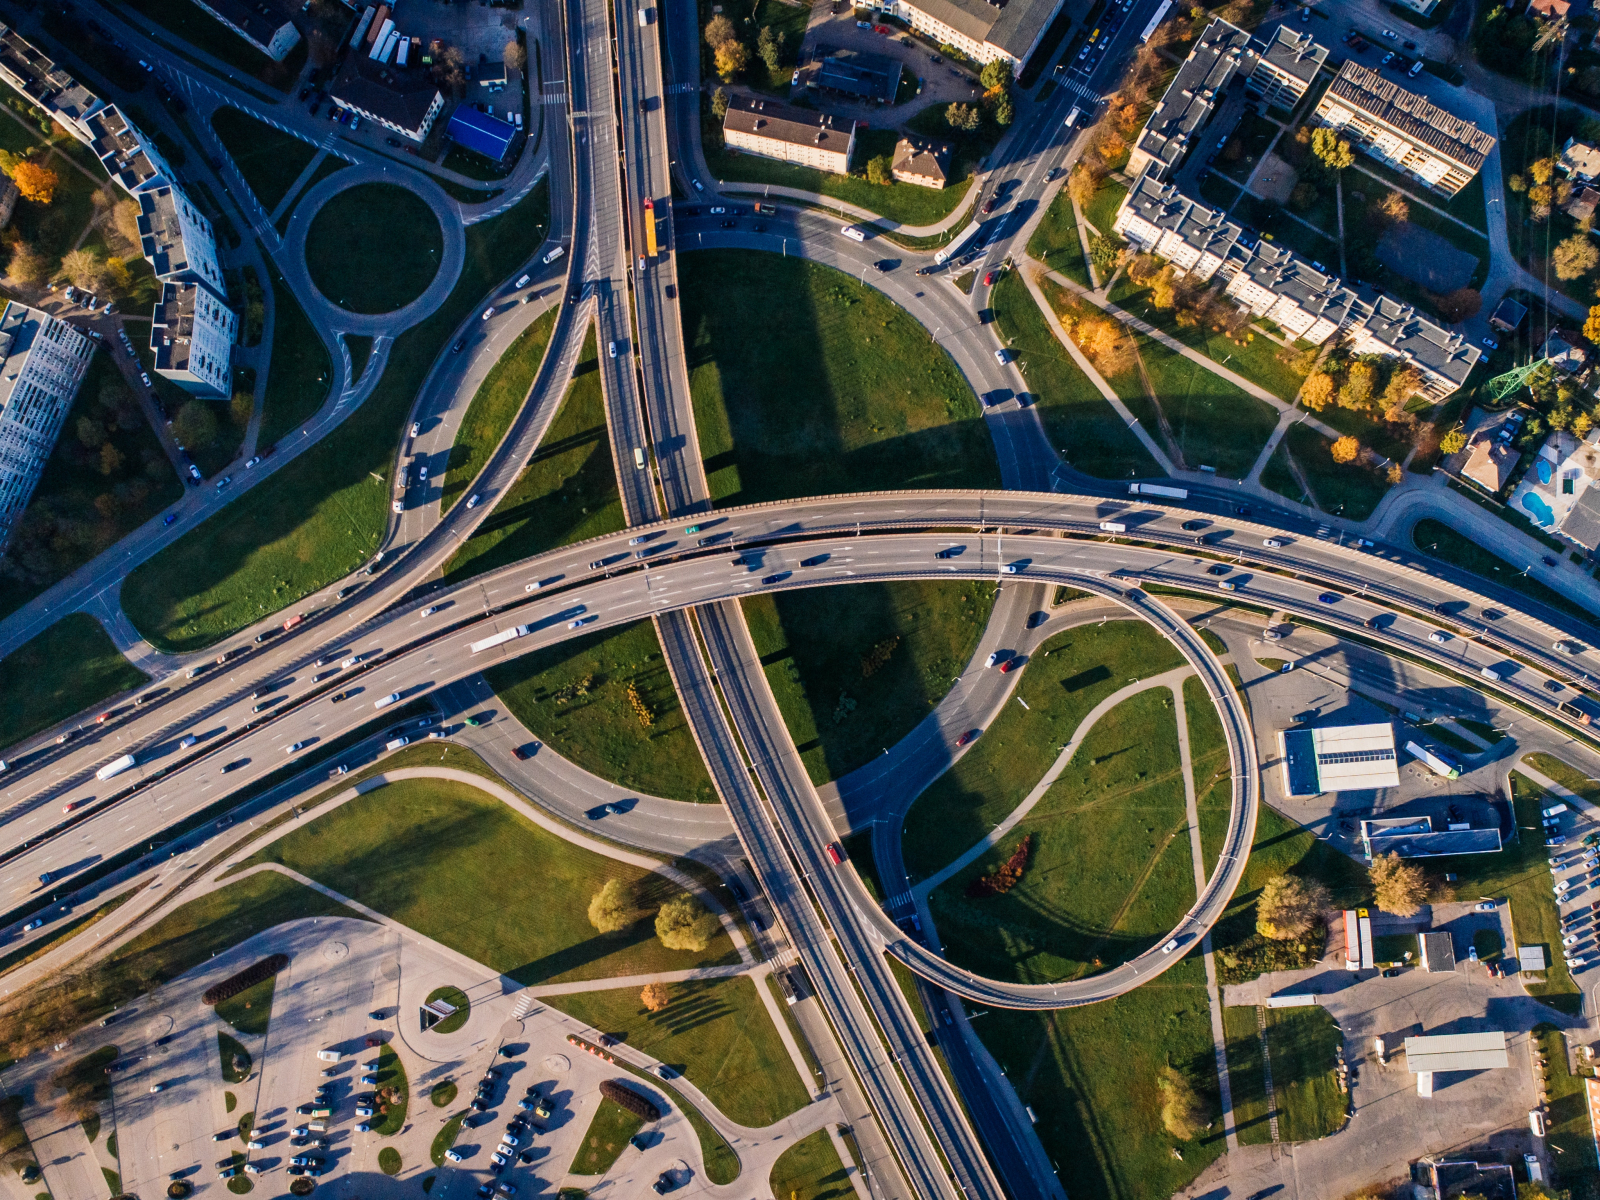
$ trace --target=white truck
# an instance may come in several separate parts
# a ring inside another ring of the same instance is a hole
[[[526,635],[530,630],[532,626],[524,624],[498,633],[490,637],[469,644],[469,651],[474,654],[493,648]]]
[[[542,262],[547,265],[557,260],[565,254],[565,247],[558,245],[543,256]]]
[[[1147,483],[1131,483],[1129,487],[1129,494],[1136,495],[1158,496],[1175,499],[1187,499],[1189,494],[1187,489]]]
[[[132,753],[125,754],[102,767],[96,772],[97,779],[101,781],[107,780],[136,766],[138,761]]]

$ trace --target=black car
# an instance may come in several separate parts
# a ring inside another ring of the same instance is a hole
[[[459,353],[464,349],[465,343],[465,338],[457,340],[452,347],[452,353]]]
[[[731,229],[736,226],[736,222],[731,219],[725,219],[718,223],[721,229]]]
[[[400,147],[402,144],[399,138],[392,136],[386,138],[386,143],[392,147]]]
[[[1558,565],[1557,560],[1549,556],[1543,556],[1542,559],[1543,564],[1548,567],[1554,567]]]
[[[1401,968],[1390,968],[1382,972],[1382,976],[1386,978],[1398,977],[1403,973]]]
[[[925,266],[916,270],[915,274],[918,276],[924,276],[932,274],[938,269],[937,266]]]
[[[1202,528],[1206,523],[1201,520],[1191,520],[1183,523],[1182,529],[1186,531],[1193,531]]]
[[[894,263],[892,260],[879,260],[873,263],[874,269],[881,273],[885,273],[893,269]]]
[[[298,94],[297,100],[304,102],[310,95],[312,89],[308,86],[302,88]]]
[[[250,759],[241,759],[235,760],[224,765],[222,769],[223,773],[228,773],[247,765]]]

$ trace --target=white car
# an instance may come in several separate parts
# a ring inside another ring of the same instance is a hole
[[[467,508],[470,509],[474,508],[481,502],[481,494],[474,493],[467,502]]]
[[[1476,905],[1474,911],[1481,912],[1493,912],[1497,910],[1497,903],[1494,901],[1483,901]]]
[[[536,581],[525,586],[525,591],[530,593],[540,589],[543,585],[543,581]]]
[[[410,437],[415,438],[420,435],[420,422],[413,422],[410,429]]]
[[[1582,956],[1574,956],[1566,960],[1570,970],[1577,970],[1586,967],[1587,963],[1587,959]]]
[[[252,1140],[247,1143],[247,1148],[251,1150],[259,1150],[265,1148],[265,1143],[257,1140]]]
[[[1438,644],[1443,644],[1451,640],[1451,635],[1442,631],[1435,631],[1429,633],[1429,641]]]
[[[428,469],[426,465],[422,465],[419,469],[419,480],[425,482],[428,477]]]
[[[421,610],[420,616],[425,618],[432,615],[438,611],[438,606],[429,606]]]
[[[262,1173],[262,1168],[254,1163],[245,1163],[244,1170],[247,1174],[258,1175]]]
[[[524,274],[518,279],[514,285],[514,287],[519,289],[526,286],[531,281],[531,274]]]
[[[614,339],[608,342],[608,349],[609,357],[613,359],[617,358],[618,354],[618,344]]]
[[[1573,933],[1563,938],[1562,943],[1563,947],[1570,947],[1576,944],[1583,935],[1580,933]]]
[[[507,1165],[508,1161],[507,1157],[497,1153],[490,1155],[492,1161],[498,1166],[503,1167]]]
[[[493,316],[495,311],[492,306],[482,313],[481,319],[485,321],[489,320]]]
[[[308,744],[304,741],[297,741],[287,748],[286,753],[293,754],[298,752]]]
[[[374,1114],[374,1110],[369,1106],[364,1105],[356,1107],[356,1116],[364,1118],[371,1118]]]
[[[378,1083],[376,1074],[363,1075],[360,1079],[360,1084],[367,1086],[374,1086]]]
[[[1000,365],[1006,365],[1009,361],[1007,353],[1004,349],[996,349],[993,354]]]
[[[1554,891],[1557,895],[1561,895],[1570,889],[1574,883],[1574,879],[1568,879],[1557,882],[1554,886]]]
[[[186,749],[196,744],[198,740],[196,735],[190,734],[181,739],[179,745],[180,749]]]
[[[1396,32],[1391,29],[1386,28],[1382,30],[1382,36],[1388,39],[1397,40],[1398,36]]]
[[[305,1137],[309,1132],[308,1126],[299,1126],[291,1129],[291,1136],[296,1137]]]
[[[452,1162],[459,1163],[464,1161],[464,1157],[458,1152],[453,1149],[445,1151],[445,1158]]]
[[[988,657],[985,664],[986,668],[993,668],[999,660],[999,652],[992,652]]]
[[[370,1122],[362,1121],[354,1127],[357,1132],[365,1133],[370,1131],[371,1127]]]

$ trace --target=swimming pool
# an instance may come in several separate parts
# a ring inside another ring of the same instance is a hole
[[[1552,464],[1547,460],[1541,457],[1537,461],[1537,467],[1539,478],[1541,483],[1546,485],[1550,484],[1552,477]]]
[[[1553,522],[1553,511],[1544,499],[1532,491],[1526,491],[1522,497],[1520,503],[1532,516],[1537,523],[1543,526],[1550,526]]]

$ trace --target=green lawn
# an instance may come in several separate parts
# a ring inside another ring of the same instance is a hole
[[[1271,1060],[1275,1100],[1279,1116],[1280,1140],[1294,1142],[1324,1138],[1342,1129],[1347,1118],[1347,1096],[1339,1090],[1335,1067],[1336,1054],[1342,1044],[1341,1031],[1329,1012],[1319,1007],[1267,1009],[1267,1039]]]
[[[0,748],[11,745],[114,696],[147,682],[148,677],[124,658],[96,619],[84,613],[69,614],[0,661]]]
[[[107,958],[70,977],[48,1005],[6,1006],[0,1013],[0,1041],[19,1047],[57,1040],[56,1034],[81,1026],[196,967],[251,936],[290,920],[334,916],[365,921],[358,913],[282,875],[268,872],[253,876],[182,904],[147,930],[116,949]]]
[[[268,1030],[275,987],[276,977],[271,977],[256,984],[237,995],[219,1002],[214,1008],[218,1016],[239,1031],[258,1036],[264,1036]]]
[[[1332,441],[1310,426],[1302,422],[1289,426],[1282,444],[1287,446],[1308,482],[1320,507],[1327,512],[1354,520],[1364,520],[1371,515],[1390,487],[1382,472],[1364,465],[1335,463],[1331,454]]]
[[[558,310],[553,308],[532,321],[492,367],[475,394],[460,425],[441,482],[441,511],[447,511],[478,476],[529,398],[532,386],[549,344]]]
[[[252,1062],[249,1052],[239,1041],[228,1034],[218,1031],[217,1036],[218,1048],[223,1082],[230,1084],[243,1083],[249,1078]]]
[[[470,1001],[465,992],[455,986],[445,985],[432,990],[425,1000],[426,1005],[441,1000],[454,1006],[456,1011],[450,1016],[430,1027],[430,1031],[439,1034],[448,1034],[464,1026],[470,1015]],[[449,1099],[441,1099],[437,1087],[433,1094],[433,1103],[441,1106],[450,1103]],[[454,1085],[450,1084],[451,1098],[454,1094]]]
[[[932,892],[928,901],[954,961],[980,974],[1035,983],[1083,977],[1131,958],[1163,940],[1196,898],[1172,695],[1165,689],[1151,689],[1127,699],[1102,717],[1085,738],[1072,763],[1029,814],[996,847]],[[1006,894],[972,899],[967,890],[976,880],[997,870],[1024,837],[1033,837],[1029,864],[1021,881]]]
[[[1240,1145],[1270,1144],[1272,1140],[1256,1007],[1228,1006],[1222,1009],[1222,1016],[1234,1123]]]
[[[599,371],[595,333],[589,329],[568,393],[528,466],[470,538],[445,565],[445,580],[452,582],[568,544],[622,529],[625,524],[615,477]]]
[[[939,702],[971,658],[988,620],[996,594],[995,585],[974,582],[899,581],[812,589],[749,597],[742,602],[752,637],[783,716],[813,782],[821,784],[860,767],[906,736]],[[871,652],[888,648],[887,661],[879,667]]]
[[[453,1102],[458,1094],[458,1085],[452,1080],[447,1079],[438,1081],[430,1090],[429,1095],[431,1103],[436,1107],[447,1107]]]
[[[1244,478],[1278,422],[1278,410],[1210,371],[1150,338],[1139,338],[1139,353],[1150,391],[1161,406],[1185,461],[1192,467],[1213,466],[1223,478]],[[1139,394],[1145,394],[1141,380]]]
[[[308,194],[323,180],[351,164],[339,156],[329,153],[323,157],[304,184],[293,193],[294,201],[285,207],[275,224],[280,234],[285,233],[297,207],[299,200]]]
[[[0,974],[30,962],[48,952],[63,941],[107,916],[136,894],[136,890],[127,890],[95,909],[73,917],[55,928],[49,935],[20,946],[0,956]]]
[[[613,1034],[630,1047],[662,1061],[695,1085],[729,1120],[760,1129],[804,1107],[811,1099],[749,977],[669,984],[670,1003],[660,1013],[651,1013],[641,1005],[637,987],[550,997],[549,1004],[601,1031]]]
[[[1411,538],[1416,548],[1453,566],[1512,589],[1520,594],[1592,625],[1600,619],[1594,613],[1542,583],[1522,574],[1524,568],[1499,557],[1473,540],[1441,522],[1430,518],[1419,521],[1413,528]]]
[[[377,1161],[380,1169],[384,1175],[393,1176],[399,1173],[403,1165],[401,1157],[398,1151],[392,1147],[383,1147],[379,1152]]]
[[[183,496],[184,487],[108,353],[96,352],[92,360],[35,491],[16,526],[6,550],[7,570],[0,580],[0,617],[8,614],[109,547]],[[0,720],[0,729],[14,730],[12,723]],[[129,333],[138,343],[137,327]]]
[[[1164,1131],[1160,1116],[1162,1096],[1156,1084],[1162,1067],[1170,1065],[1190,1076],[1215,1113],[1219,1111],[1217,1075],[1203,969],[1196,956],[1163,973],[1158,982],[1102,1003],[1043,1014],[992,1008],[972,1025],[1038,1118],[1035,1128],[1068,1196],[1167,1197],[1184,1188],[1225,1150],[1220,1121],[1194,1142],[1179,1143]]]
[[[573,1175],[588,1176],[600,1176],[608,1172],[629,1144],[629,1139],[639,1132],[644,1123],[642,1118],[624,1109],[611,1100],[603,1098],[568,1171]]]
[[[1086,288],[1092,286],[1070,197],[1064,187],[1047,210],[1028,245],[1027,254],[1044,264],[1048,269],[1058,271]]]
[[[1015,692],[1029,707],[1009,703],[968,752],[919,797],[907,818],[903,834],[906,867],[914,880],[928,876],[980,841],[992,826],[1004,819],[1039,781],[1091,708],[1129,682],[1183,665],[1181,655],[1150,626],[1140,621],[1110,621],[1057,634],[1035,651]]]
[[[396,1050],[394,1042],[386,1042],[379,1050],[377,1058],[377,1090],[391,1089],[397,1097],[388,1104],[387,1112],[380,1111],[372,1120],[372,1132],[380,1136],[394,1136],[404,1127],[409,1103],[409,1084],[405,1067]]]
[[[461,319],[541,243],[548,218],[548,189],[543,183],[505,214],[467,228],[467,260],[460,280],[440,310],[396,339],[374,393],[335,430],[267,481],[134,570],[123,585],[123,605],[136,626],[162,651],[187,651],[207,646],[337,580],[367,561],[387,529],[396,443],[422,380]]]
[[[434,1139],[431,1147],[430,1156],[435,1166],[443,1166],[445,1152],[453,1146],[461,1128],[466,1113],[451,1116]]]
[[[387,183],[370,183],[348,188],[335,195],[316,212],[306,237],[305,254],[311,280],[321,294],[345,310],[366,315],[393,312],[412,302],[425,291],[439,270],[444,240],[439,221],[426,201],[407,189]]]
[[[959,179],[940,191],[900,182],[881,185],[870,183],[865,177],[866,162],[873,156],[892,153],[899,134],[891,130],[871,130],[859,133],[851,165],[859,174],[841,175],[731,151],[708,138],[704,146],[708,168],[721,181],[787,186],[824,195],[862,208],[901,225],[924,226],[939,223],[961,204],[971,185],[970,171],[959,160],[953,164]]]
[[[947,353],[929,341],[930,332],[885,297],[842,273],[801,259],[730,251],[685,254],[680,259],[682,310],[699,443],[713,497],[720,504],[741,504],[806,495],[901,487],[997,487],[999,476],[991,441],[970,388]],[[753,313],[783,313],[755,338],[746,317]],[[794,387],[796,364],[805,364],[805,388]]]
[[[261,449],[271,445],[315,415],[328,397],[332,376],[332,367],[327,349],[287,284],[268,258],[274,301],[274,326],[263,411],[257,444]]]
[[[1220,720],[1215,706],[1198,676],[1191,676],[1184,680],[1183,691],[1204,866],[1209,879],[1224,843],[1231,811],[1232,791],[1231,768]]]
[[[1373,947],[1374,961],[1386,963],[1409,961],[1407,956],[1415,960],[1419,952],[1416,934],[1395,934],[1393,935],[1378,935],[1373,938]]]
[[[1549,753],[1537,752],[1525,756],[1524,760],[1527,765],[1593,804],[1600,806],[1600,784]]]
[[[210,123],[265,212],[269,215],[285,197],[293,183],[310,164],[318,152],[317,146],[282,131],[234,108],[219,107],[213,115]],[[316,270],[316,260],[308,255],[309,264]],[[376,222],[381,227],[387,222]]]
[[[647,973],[738,961],[727,935],[720,933],[704,953],[669,951],[654,938],[653,911],[680,890],[657,874],[602,857],[543,830],[519,812],[472,787],[450,781],[418,779],[388,784],[342,805],[257,852],[247,863],[280,862],[522,983],[599,979],[618,974]],[[609,877],[620,879],[638,889],[640,918],[618,933],[598,934],[586,919],[589,899]],[[537,920],[529,919],[528,881],[538,880],[541,899]]]
[[[1542,1024],[1534,1028],[1536,1043],[1546,1062],[1542,1072],[1549,1101],[1547,1123],[1547,1141],[1561,1152],[1555,1156],[1556,1173],[1553,1182],[1560,1187],[1572,1187],[1575,1195],[1593,1189],[1597,1169],[1596,1150],[1583,1079],[1569,1072],[1567,1036],[1550,1025]],[[1534,1066],[1535,1079],[1540,1078],[1541,1068]]]
[[[1098,232],[1111,235],[1114,219],[1127,193],[1127,188],[1108,178],[1097,191],[1084,211],[1085,218]]]
[[[1074,467],[1096,477],[1120,479],[1160,474],[1158,466],[1125,422],[1068,354],[1052,330],[1053,315],[1042,313],[1028,293],[1024,280],[1012,271],[996,282],[990,301],[1001,337],[1015,352],[1051,444]],[[1058,286],[1045,280],[1041,285],[1047,296]]]
[[[589,771],[622,787],[677,800],[716,804],[717,797],[679,705],[652,622],[642,621],[621,628],[584,635],[491,667],[483,674],[513,715],[555,751]],[[644,726],[629,697],[630,686],[652,715],[651,725]]]
[[[1281,440],[1260,477],[1261,483],[1268,489],[1297,503],[1312,504],[1312,499],[1295,477],[1292,470],[1287,442]]]
[[[775,1200],[850,1200],[855,1194],[847,1172],[826,1130],[818,1130],[790,1146],[774,1163],[769,1176],[769,1188]]]

